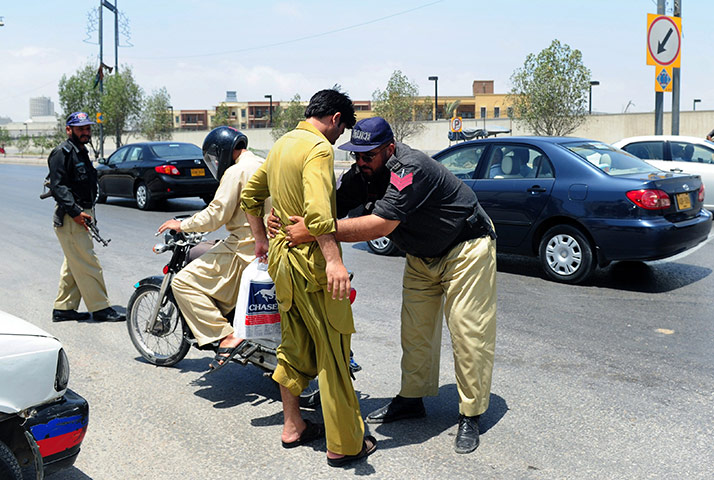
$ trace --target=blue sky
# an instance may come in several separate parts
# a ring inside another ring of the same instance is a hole
[[[434,95],[434,85],[427,76],[438,75],[439,95],[470,95],[472,80],[494,79],[496,93],[505,93],[511,88],[510,77],[530,53],[537,53],[556,39],[582,51],[584,62],[600,85],[593,88],[593,111],[619,113],[631,102],[628,112],[648,112],[654,109],[654,67],[645,65],[646,13],[656,13],[656,0],[499,0],[331,1],[317,0],[291,1],[187,0],[157,1],[117,0],[119,10],[128,18],[132,46],[119,47],[119,64],[131,66],[136,80],[148,93],[165,85],[175,109],[209,108],[224,99],[226,90],[237,90],[238,100],[259,100],[272,93],[273,99],[287,101],[297,92],[304,100],[317,90],[339,84],[355,99],[369,100],[375,90],[384,88],[392,72],[398,69],[419,85],[422,95]],[[5,25],[0,28],[0,114],[22,122],[29,116],[29,97],[49,96],[59,110],[57,84],[63,74],[70,75],[87,62],[98,62],[97,32],[87,44],[88,13],[99,5],[99,0],[63,2],[31,1],[0,3]],[[702,99],[697,109],[714,110],[713,14],[710,0],[682,0],[683,28],[681,110],[691,110],[693,97]],[[104,8],[104,58],[107,65],[114,65],[113,14]],[[665,93],[665,110],[670,110],[671,96]],[[671,14],[672,0],[667,0],[667,14]]]

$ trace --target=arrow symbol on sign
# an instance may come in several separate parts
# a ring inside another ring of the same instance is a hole
[[[667,49],[664,47],[672,33],[673,33],[673,29],[671,27],[661,42],[658,41],[657,53],[659,54],[665,51]]]

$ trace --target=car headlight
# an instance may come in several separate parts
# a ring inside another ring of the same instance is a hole
[[[57,369],[56,371],[54,388],[58,392],[62,391],[66,389],[68,385],[70,370],[68,358],[63,348],[61,348],[58,353]]]

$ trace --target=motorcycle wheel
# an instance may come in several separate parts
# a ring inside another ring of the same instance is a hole
[[[147,331],[147,327],[152,320],[151,315],[154,306],[159,299],[160,286],[148,284],[137,288],[130,298],[127,309],[127,328],[132,342],[144,359],[157,366],[173,366],[185,357],[190,347],[190,343],[186,340],[185,324],[180,317],[179,310],[173,299],[166,297],[159,311],[160,321],[152,332]]]
[[[317,379],[312,379],[304,391],[300,395],[299,400],[299,404],[301,408],[317,409],[320,405],[320,393]]]

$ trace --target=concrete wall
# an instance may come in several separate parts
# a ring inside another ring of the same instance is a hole
[[[589,116],[584,124],[570,135],[612,143],[623,138],[639,135],[654,134],[654,113],[628,113],[626,114],[605,114]],[[448,138],[449,120],[425,121],[423,131],[417,136],[408,138],[405,142],[414,148],[430,153],[435,153],[450,145]],[[714,111],[710,110],[680,112],[680,134],[704,138],[714,127]],[[508,117],[496,119],[471,119],[464,119],[464,128],[482,128],[492,126],[510,128],[513,135],[530,135],[531,133],[521,121],[511,121]],[[274,143],[270,129],[247,129],[243,132],[249,137],[249,146],[265,156]],[[173,137],[174,141],[189,142],[201,146],[208,131],[175,131]],[[105,139],[105,157],[116,149],[111,135]],[[664,113],[664,133],[668,135],[671,131],[671,114]],[[145,141],[143,137],[132,136],[123,138],[125,143]],[[340,161],[349,159],[347,153],[336,149],[336,159]],[[339,145],[349,140],[350,132],[348,129],[335,145]],[[15,148],[9,147],[8,153],[13,152]]]
[[[612,143],[623,138],[639,135],[649,135],[654,133],[654,113],[630,113],[626,114],[606,114],[589,116],[584,124],[569,136],[583,137]],[[425,129],[418,135],[404,141],[414,148],[434,153],[448,146],[449,120],[424,122]],[[714,127],[714,111],[680,112],[680,134],[704,138]],[[244,131],[249,138],[249,146],[266,154],[274,142],[269,129],[248,129]],[[532,134],[523,123],[516,120],[511,122],[507,117],[499,119],[487,119],[485,123],[487,130],[489,126],[512,128],[512,135],[528,135]],[[175,132],[172,140],[190,142],[201,146],[207,131],[195,131],[193,132]],[[464,119],[464,128],[484,128],[484,119]],[[671,131],[671,114],[664,113],[664,133],[668,135]],[[335,145],[339,145],[349,140],[350,131],[348,129]],[[105,145],[105,152],[114,151],[113,143],[110,138]],[[337,158],[341,160],[346,159],[346,154],[338,150]],[[141,141],[144,139],[133,137],[129,141]]]

